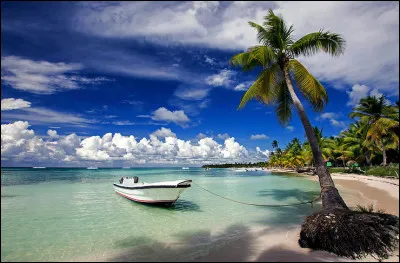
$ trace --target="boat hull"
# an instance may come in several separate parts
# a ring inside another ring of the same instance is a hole
[[[191,186],[179,187],[147,187],[149,188],[143,187],[125,187],[115,184],[114,185],[114,189],[116,193],[130,200],[137,202],[146,204],[155,205],[169,206],[175,203],[177,199],[178,199],[180,195],[186,188]]]

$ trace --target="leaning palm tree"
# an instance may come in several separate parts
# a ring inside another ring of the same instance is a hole
[[[277,16],[270,9],[263,26],[249,21],[250,26],[254,27],[258,33],[257,37],[261,45],[250,47],[247,52],[240,53],[231,58],[230,63],[235,66],[240,66],[246,71],[261,67],[262,69],[257,79],[243,96],[239,108],[243,107],[249,100],[255,98],[266,104],[276,104],[276,113],[280,122],[285,126],[291,118],[293,106],[297,109],[311,147],[316,170],[322,190],[322,201],[323,209],[348,209],[340,195],[327,169],[315,134],[303,106],[295,92],[292,81],[296,83],[298,90],[311,104],[314,110],[321,111],[328,100],[327,94],[323,86],[295,57],[302,55],[309,56],[321,51],[337,56],[344,52],[345,40],[338,34],[322,31],[308,34],[296,41],[292,38],[293,26],[288,27],[282,17]]]
[[[245,72],[257,68],[261,69],[258,77],[242,98],[239,108],[243,107],[249,100],[254,98],[266,104],[274,104],[276,113],[280,122],[285,126],[291,118],[293,106],[297,110],[309,141],[321,188],[322,210],[306,218],[301,230],[299,242],[300,246],[327,250],[343,256],[358,257],[370,253],[383,257],[396,245],[398,232],[398,217],[382,214],[362,214],[349,210],[338,191],[325,164],[318,142],[306,113],[294,89],[293,84],[312,106],[315,111],[321,111],[328,100],[327,94],[323,86],[295,57],[312,55],[320,51],[336,56],[344,52],[345,40],[338,34],[321,30],[317,32],[308,34],[296,41],[292,38],[293,26],[288,27],[282,17],[276,15],[270,9],[262,26],[252,22],[248,23],[259,32],[257,36],[260,44],[249,48],[246,52],[240,53],[231,58],[230,63],[235,66],[240,66]]]

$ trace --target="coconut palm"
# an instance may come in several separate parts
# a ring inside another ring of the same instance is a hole
[[[278,143],[275,139],[272,143],[272,147],[274,148],[278,148]]]
[[[316,125],[313,129],[315,135],[324,161],[328,161],[329,159],[333,158],[334,142],[332,139],[323,136],[323,129],[319,129]],[[312,156],[312,149],[309,141],[307,141],[304,145],[305,150],[309,153],[310,156]]]
[[[369,165],[371,165],[371,161],[374,157],[377,150],[378,150],[375,144],[367,140],[366,139],[369,126],[368,122],[364,119],[351,124],[346,131],[343,131],[339,136],[343,139],[342,146],[345,149],[341,158],[348,161],[355,161],[360,163],[365,161]]]
[[[296,84],[298,90],[312,106],[314,110],[321,111],[328,100],[327,94],[323,86],[295,57],[312,55],[320,51],[336,56],[344,52],[345,40],[338,34],[323,30],[308,34],[296,41],[292,38],[293,26],[288,27],[282,17],[276,15],[270,9],[262,26],[249,21],[250,26],[256,29],[259,45],[251,47],[245,52],[236,55],[229,60],[233,66],[239,66],[245,71],[262,68],[258,77],[241,99],[239,108],[243,107],[249,100],[254,98],[266,104],[274,104],[276,113],[280,122],[286,126],[292,116],[292,107],[296,108],[311,146],[314,161],[322,192],[322,203],[323,209],[348,209],[340,195],[327,169],[317,140],[303,106],[296,94],[292,83]]]
[[[357,117],[366,122],[368,127],[366,138],[367,141],[374,142],[378,145],[380,145],[383,157],[383,165],[387,165],[386,156],[386,151],[389,147],[395,149],[399,142],[399,138],[395,131],[399,126],[399,118],[398,107],[387,104],[385,97],[383,95],[378,98],[374,96],[368,96],[361,99],[359,105],[353,108],[353,112],[349,116],[353,118]]]

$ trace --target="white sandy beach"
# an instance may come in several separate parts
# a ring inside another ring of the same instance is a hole
[[[343,262],[377,262],[378,260],[372,257],[368,257],[360,260],[353,260],[346,258],[342,258],[325,251],[314,251],[310,249],[303,249],[297,243],[301,227],[300,225],[289,228],[283,229],[251,229],[246,236],[220,249],[213,251],[208,255],[195,261],[237,262],[241,261],[294,262],[319,262],[317,261],[330,262],[336,261]],[[354,207],[358,204],[366,206],[373,203],[377,209],[383,209],[388,213],[399,216],[399,180],[352,174],[344,174],[334,173],[332,176],[342,196],[350,207]],[[389,259],[383,260],[386,262],[399,262],[399,253],[398,248]],[[305,176],[311,180],[318,180],[318,176],[302,175],[299,176]]]

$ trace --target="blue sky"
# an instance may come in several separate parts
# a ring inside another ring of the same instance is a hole
[[[343,35],[346,40],[346,50],[343,56],[335,58],[322,54],[309,58],[298,58],[324,85],[330,100],[322,113],[316,113],[302,100],[312,124],[322,128],[326,136],[337,135],[351,123],[348,114],[362,96],[385,94],[391,102],[398,100],[399,68],[399,2],[283,2],[198,2],[2,2],[1,41],[2,157],[1,162],[3,166],[45,165],[50,166],[114,166],[179,165],[184,164],[199,165],[205,163],[266,160],[273,140],[277,140],[283,148],[294,136],[305,140],[304,131],[296,112],[287,127],[280,126],[272,108],[251,100],[243,110],[237,110],[240,99],[257,73],[245,73],[228,65],[229,58],[251,46],[257,44],[255,32],[246,22],[253,21],[261,24],[270,7],[290,24],[294,24],[296,38],[323,28]]]

